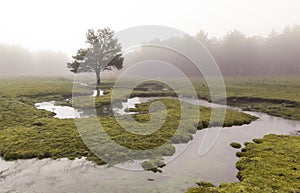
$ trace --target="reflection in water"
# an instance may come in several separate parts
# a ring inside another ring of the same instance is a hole
[[[94,97],[97,96],[103,96],[104,95],[104,91],[100,89],[96,90],[98,89],[94,90],[93,91],[92,97],[93,95]]]
[[[85,118],[91,116],[95,116],[95,110],[94,108],[90,109],[87,108],[83,109],[76,109],[72,107],[55,105],[55,101],[52,101],[48,102],[36,103],[35,105],[37,109],[43,109],[48,111],[53,112],[56,114],[54,117],[62,119],[69,118],[75,118],[80,117]],[[135,108],[135,105],[138,104],[150,101],[153,99],[151,98],[144,98],[134,97],[136,98],[131,98],[129,99],[125,102],[116,102],[112,104],[114,105],[103,105],[97,108],[96,109],[97,116],[109,115],[125,115],[134,114],[134,112],[129,112],[128,109],[131,108]]]
[[[201,130],[197,132],[187,148],[175,159],[162,169],[163,173],[156,173],[141,171],[133,171],[125,170],[113,167],[97,166],[83,159],[79,159],[71,161],[66,159],[56,160],[37,160],[33,159],[8,162],[0,160],[0,192],[58,192],[104,192],[108,193],[117,192],[146,192],[182,193],[189,187],[194,186],[195,181],[208,181],[217,184],[224,182],[231,182],[238,181],[235,176],[237,172],[235,164],[238,159],[235,155],[238,150],[230,147],[230,143],[234,141],[238,142],[242,144],[255,138],[260,138],[267,134],[290,134],[300,129],[300,122],[288,120],[267,115],[263,113],[245,112],[259,117],[259,119],[248,125],[239,126],[235,126],[228,128],[222,128],[221,134],[216,143],[210,151],[202,157],[198,155],[199,146],[205,135],[206,130]],[[176,146],[177,151],[185,146],[181,144]],[[132,105],[127,103],[127,107],[133,107],[129,105]],[[155,179],[151,182],[147,179]],[[209,128],[213,130],[219,128]],[[200,104],[204,102],[199,101]]]
[[[65,106],[59,106],[55,105],[55,101],[52,101],[48,102],[36,103],[35,105],[37,109],[43,109],[48,111],[53,112],[57,115],[53,116],[56,118],[63,119],[70,118],[74,118],[79,115],[80,115],[80,112],[76,111],[73,107]]]

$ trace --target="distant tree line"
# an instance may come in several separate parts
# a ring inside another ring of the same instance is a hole
[[[229,32],[221,38],[209,38],[207,33],[203,31],[198,32],[195,36],[196,39],[203,43],[215,59],[221,70],[224,76],[255,76],[296,75],[300,75],[300,26],[295,26],[293,27],[285,27],[281,33],[277,33],[273,30],[268,37],[255,36],[249,37],[237,30]],[[191,65],[188,60],[165,49],[142,48],[135,52],[130,53],[125,56],[125,66],[133,64],[137,61],[150,60],[162,60],[170,63],[178,67],[186,74],[192,76],[197,76],[201,75],[198,70]],[[192,36],[188,36],[182,37],[174,37],[164,40],[154,40],[149,43],[153,44],[158,43],[168,46],[181,47],[194,54],[200,54],[198,49],[193,49],[193,43],[195,43]],[[153,72],[149,71],[151,73],[157,73],[157,69],[153,69]],[[202,62],[206,62],[204,58]]]
[[[282,33],[277,33],[273,30],[266,38],[258,36],[248,37],[242,33],[236,30],[229,32],[222,39],[208,38],[208,34],[202,31],[196,34],[196,38],[204,44],[215,58],[221,69],[224,75],[279,75],[300,75],[300,26],[285,27]]]

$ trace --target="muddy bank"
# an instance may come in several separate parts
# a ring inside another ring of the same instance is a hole
[[[296,120],[300,120],[300,104],[294,101],[289,100],[277,99],[273,99],[254,97],[228,97],[226,101],[228,105],[242,108],[243,110],[252,111],[263,112],[273,116],[277,116],[280,117],[287,119]],[[218,103],[223,104],[225,103],[225,99],[218,101]]]

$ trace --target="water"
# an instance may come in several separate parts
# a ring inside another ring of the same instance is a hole
[[[132,171],[114,167],[108,168],[105,166],[96,166],[92,163],[84,159],[78,159],[71,161],[66,159],[56,160],[45,159],[41,160],[32,159],[28,160],[21,160],[10,162],[0,160],[0,192],[68,192],[102,192],[106,193],[117,192],[123,193],[130,192],[148,192],[179,193],[183,192],[188,188],[194,186],[196,181],[208,181],[217,184],[224,182],[231,182],[238,181],[236,177],[237,171],[235,164],[238,159],[235,155],[238,150],[229,146],[230,143],[234,141],[242,143],[250,141],[254,138],[260,138],[267,134],[290,134],[295,131],[300,129],[300,121],[293,121],[267,115],[263,113],[245,112],[259,117],[259,119],[248,125],[239,126],[235,126],[228,128],[210,128],[211,131],[221,129],[221,132],[216,142],[207,154],[200,156],[198,154],[199,147],[205,135],[208,130],[202,130],[197,132],[194,137],[194,140],[189,143],[187,148],[175,159],[162,169],[163,173],[156,174],[151,172],[141,171]],[[194,103],[196,102],[202,105],[213,105],[204,101],[189,101]],[[140,99],[133,99],[129,106],[141,102]],[[176,145],[177,150],[181,149],[186,145]]]
[[[35,105],[37,109],[43,109],[52,112],[54,112],[56,115],[53,117],[63,119],[70,118],[74,118],[79,116],[80,114],[80,112],[76,110],[72,107],[67,106],[63,106],[55,105],[55,101],[51,101],[47,102],[37,103]]]
[[[83,118],[93,115],[94,112],[93,109],[83,109],[79,110],[72,107],[55,105],[55,101],[51,101],[47,102],[37,103],[34,105],[39,109],[43,109],[48,111],[53,112],[57,115],[53,116],[60,119],[84,117]],[[138,104],[143,103],[157,99],[161,98],[163,97],[147,97],[149,98],[133,97],[135,98],[130,98],[125,102],[118,102],[114,104],[115,108],[112,108],[111,105],[104,105],[97,109],[96,108],[97,114],[98,115],[113,115],[114,113],[118,115],[128,115],[136,113],[126,111],[130,108],[135,108],[135,105]],[[208,101],[185,98],[181,98],[180,100],[191,104],[204,106],[214,108],[228,108],[232,109],[234,107],[229,107],[222,105],[210,103]],[[97,92],[98,91],[94,90],[93,91],[92,97],[97,96]],[[104,92],[100,89],[100,96],[102,96]],[[235,110],[239,110],[236,108],[234,108]]]
[[[53,116],[60,119],[73,118],[83,117],[84,118],[93,115],[94,113],[93,109],[83,109],[79,110],[72,107],[56,105],[54,101],[49,101],[47,102],[35,103],[35,107],[38,109],[43,109],[48,111],[53,112],[57,115]],[[119,102],[115,103],[115,108],[112,109],[111,105],[104,105],[99,108],[96,110],[98,115],[113,115],[114,113],[118,115],[127,115],[136,113],[134,112],[128,112],[127,109],[131,108],[135,108],[135,105],[138,104],[150,101],[153,99],[151,98],[143,98],[135,97],[129,99],[128,98],[126,102]],[[90,96],[93,97],[97,96],[97,90],[93,90],[93,94]],[[101,90],[99,91],[100,95],[98,96],[103,96],[105,91]],[[84,83],[79,83],[82,84]],[[68,100],[70,99],[65,99]]]
[[[153,100],[152,98],[145,98],[136,97],[128,99],[127,100],[126,102],[122,102],[121,104],[121,108],[117,108],[113,110],[118,114],[121,115],[135,114],[135,112],[128,112],[126,111],[130,108],[135,108],[135,105],[142,103],[143,103]]]
[[[93,92],[92,96],[95,96],[93,97],[97,96],[98,93],[97,90],[93,90]],[[100,89],[99,94],[99,96],[103,96],[104,95],[104,91]]]
[[[95,114],[94,113],[93,109],[83,109],[79,110],[72,107],[55,105],[55,101],[51,101],[47,102],[37,103],[35,105],[37,109],[43,109],[54,113],[57,114],[53,117],[61,119],[72,118],[78,118],[80,117],[85,118],[89,116],[93,116]],[[118,115],[127,115],[136,113],[134,112],[128,112],[127,109],[131,108],[135,108],[135,105],[138,104],[150,101],[153,99],[149,98],[142,98],[136,97],[134,98],[130,98],[129,100],[128,98],[126,102],[119,102],[114,106],[117,107],[112,109],[111,105],[104,105],[97,109],[96,108],[97,114],[98,115],[113,115],[113,113],[117,114]]]

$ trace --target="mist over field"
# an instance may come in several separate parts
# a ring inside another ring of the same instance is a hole
[[[67,64],[68,59],[67,55],[61,52],[47,50],[31,51],[25,48],[18,45],[13,45],[0,43],[0,74],[11,75],[63,75],[69,73],[66,67],[66,62]]]
[[[105,1],[93,0],[79,1],[47,0],[28,0],[24,1],[10,0],[1,2],[0,25],[0,193],[53,193],[83,193],[90,192],[99,193],[134,192],[151,193],[155,192],[170,193],[231,193],[235,192],[260,193],[280,192],[300,193],[300,0],[225,0],[195,0],[189,1],[153,0],[146,3],[140,0],[122,1]]]
[[[287,26],[282,31],[277,33],[274,31],[270,32],[269,37],[253,36],[248,36],[237,30],[230,31],[221,38],[209,38],[208,33],[203,31],[201,31],[194,36],[198,40],[207,48],[214,58],[224,76],[278,76],[300,75],[300,57],[299,53],[300,47],[300,26],[295,26],[291,27]],[[185,58],[166,49],[155,49],[146,47],[142,47],[140,50],[129,53],[125,56],[124,66],[129,66],[139,61],[144,61],[153,59],[165,61],[179,68],[188,76],[201,76],[197,69],[192,67],[194,65],[188,65],[189,61],[185,59]],[[181,38],[172,37],[162,41],[157,39],[148,43],[153,44],[158,42],[163,45],[170,46],[175,45],[181,48],[186,52],[190,52],[194,55],[199,55],[193,47],[193,41],[191,36],[179,37]],[[157,68],[147,69],[147,73],[152,74],[157,73]],[[121,69],[120,71],[112,72],[115,74],[119,74],[123,72]],[[205,62],[204,59],[200,62]]]
[[[154,43],[158,41],[166,46],[171,45],[176,45],[188,49],[187,52],[196,52],[189,49],[193,46],[185,46],[191,44],[191,37],[195,38],[203,44],[209,51],[215,59],[221,71],[224,76],[264,76],[281,75],[285,76],[290,75],[300,75],[300,57],[299,53],[300,47],[300,26],[296,26],[290,27],[285,27],[282,31],[277,33],[274,31],[270,33],[268,37],[254,36],[248,36],[237,30],[230,31],[221,38],[209,38],[208,33],[201,30],[194,36],[174,37],[164,40],[153,40],[148,43]],[[0,44],[0,60],[1,74],[16,75],[20,74],[29,75],[40,75],[44,74],[51,75],[63,75],[70,74],[67,68],[67,62],[71,60],[71,56],[64,53],[50,50],[31,51],[18,45]],[[200,76],[199,72],[191,67],[193,65],[188,65],[189,61],[185,60],[180,56],[167,50],[146,48],[142,48],[137,51],[132,52],[125,55],[124,66],[130,66],[137,62],[143,61],[156,58],[170,63],[176,66],[189,76]],[[123,72],[123,70],[118,71],[108,72],[104,74],[115,76]],[[154,67],[152,74],[157,72]],[[151,67],[149,72],[151,75]]]

